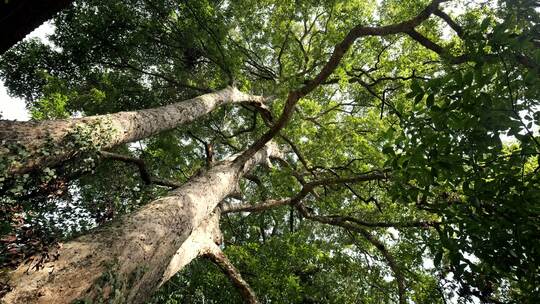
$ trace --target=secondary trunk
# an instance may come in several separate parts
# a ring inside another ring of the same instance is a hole
[[[108,225],[64,244],[59,250],[57,259],[43,264],[38,269],[23,265],[9,275],[8,284],[12,289],[3,298],[4,303],[71,303],[75,301],[126,303],[143,303],[160,285],[197,255],[189,248],[202,249],[198,246],[183,246],[187,244],[201,243],[196,236],[209,227],[200,224],[209,219],[219,203],[226,197],[235,192],[240,178],[256,165],[265,162],[270,157],[277,156],[279,152],[277,146],[270,143],[245,162],[229,160],[221,161],[203,173],[193,177],[184,185],[172,191],[166,196],[150,203],[138,211]]]
[[[225,89],[173,104],[157,108],[72,119],[45,121],[28,121],[24,122],[0,120],[0,176],[17,175],[48,166],[53,167],[60,164],[73,156],[98,149],[106,149],[121,144],[139,140],[192,121],[210,112],[222,104],[233,103],[249,103],[259,107],[263,106],[263,98],[241,92],[232,86]]]

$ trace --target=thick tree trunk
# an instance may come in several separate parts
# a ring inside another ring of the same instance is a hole
[[[22,265],[9,275],[8,283],[13,289],[2,298],[5,303],[70,303],[80,300],[89,300],[93,303],[100,301],[118,303],[143,303],[166,280],[199,254],[205,243],[199,235],[211,235],[200,231],[213,231],[209,226],[213,221],[211,216],[219,203],[226,197],[237,190],[239,179],[256,165],[265,162],[270,157],[279,156],[278,146],[270,143],[245,162],[227,160],[219,162],[203,173],[193,177],[184,185],[172,191],[166,196],[150,203],[138,211],[108,225],[95,230],[88,234],[66,243],[59,250],[57,260],[44,263],[37,269],[27,265]],[[204,244],[199,247],[192,244]]]
[[[48,166],[53,167],[60,164],[68,159],[87,151],[111,148],[120,144],[135,141],[190,122],[210,112],[222,104],[233,103],[248,103],[256,106],[263,107],[263,98],[241,92],[233,87],[228,87],[220,91],[199,96],[192,99],[161,107],[150,109],[73,119],[32,122],[24,122],[0,120],[0,171],[0,175],[17,175]]]

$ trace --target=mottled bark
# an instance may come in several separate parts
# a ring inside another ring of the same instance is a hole
[[[203,256],[208,258],[217,265],[237,289],[244,300],[245,303],[254,304],[259,303],[255,294],[247,282],[242,277],[240,273],[234,266],[223,252],[219,246],[222,242],[223,236],[219,227],[220,210],[216,208],[216,211],[200,224],[198,228],[192,232],[188,238],[177,251],[171,260],[162,278],[160,285],[166,282],[193,260],[198,257]]]
[[[187,241],[193,243],[193,235],[198,233],[202,223],[211,215],[221,201],[237,189],[239,179],[257,164],[263,163],[270,157],[279,155],[278,147],[270,143],[244,163],[230,159],[219,162],[204,172],[193,177],[184,185],[170,192],[166,196],[152,202],[135,212],[111,224],[93,231],[72,241],[63,244],[57,260],[45,263],[36,269],[24,264],[9,275],[8,283],[13,289],[2,298],[7,303],[71,303],[78,300],[130,303],[142,303],[169,277],[186,264],[177,253]],[[186,254],[197,256],[188,250]]]
[[[72,119],[45,121],[30,121],[24,122],[0,120],[0,164],[7,164],[4,174],[15,175],[24,173],[47,166],[55,166],[75,156],[90,150],[111,148],[115,146],[145,138],[190,122],[210,112],[222,104],[233,103],[247,103],[263,108],[263,97],[246,94],[233,87],[227,87],[225,89],[173,104],[157,108]]]
[[[217,210],[201,223],[198,228],[194,230],[173,256],[164,272],[160,282],[160,286],[167,282],[170,279],[179,271],[189,264],[193,260],[198,257],[208,254],[214,247],[222,243],[223,236],[219,227],[220,211]]]

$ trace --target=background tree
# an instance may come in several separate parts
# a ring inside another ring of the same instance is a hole
[[[101,154],[103,159],[86,164],[71,162],[26,175],[3,185],[3,260],[6,266],[13,265],[52,242],[87,233],[87,238],[98,234],[91,227],[118,223],[137,216],[140,206],[166,194],[166,188],[207,173],[215,162],[243,151],[239,159],[247,160],[272,137],[285,153],[271,170],[255,169],[240,182],[240,191],[221,202],[223,250],[240,272],[235,272],[214,254],[208,255],[236,285],[244,299],[253,300],[248,283],[261,302],[316,303],[390,303],[394,302],[443,303],[453,297],[466,301],[534,303],[540,297],[537,236],[539,231],[537,107],[539,90],[538,3],[534,1],[499,1],[488,6],[466,1],[328,1],[246,1],[222,2],[88,1],[79,1],[55,20],[57,29],[52,38],[55,48],[33,41],[22,43],[1,58],[1,74],[12,94],[26,98],[35,120],[63,118],[82,113],[86,116],[157,107],[233,85],[246,92],[273,98],[270,116],[250,107],[224,106],[198,121]],[[237,302],[241,299],[212,265],[200,260],[169,281],[156,295],[153,302]],[[120,298],[131,294],[127,285],[118,285],[121,270],[111,270],[100,295],[115,298],[111,290],[119,290]],[[34,260],[34,273],[55,263],[50,250]]]

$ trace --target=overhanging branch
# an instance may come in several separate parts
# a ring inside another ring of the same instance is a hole
[[[436,9],[433,14],[444,20],[456,33],[460,38],[464,38],[464,31],[462,27],[453,20],[450,16],[440,9]]]
[[[259,212],[285,205],[290,205],[292,200],[291,198],[287,198],[283,199],[270,199],[265,201],[261,203],[252,204],[248,203],[242,204],[232,204],[226,205],[222,207],[222,212],[223,214],[239,212]]]
[[[432,13],[437,9],[439,4],[450,0],[432,0],[430,4],[415,17],[406,21],[386,26],[376,27],[363,26],[359,25],[350,30],[343,40],[335,46],[332,54],[329,59],[317,75],[312,79],[306,83],[299,89],[291,91],[289,93],[282,112],[275,124],[264,134],[248,149],[238,157],[235,161],[242,162],[249,158],[279,133],[282,128],[286,125],[293,115],[294,109],[299,100],[314,90],[328,78],[335,70],[351,46],[358,38],[368,36],[386,36],[401,33],[406,33],[422,23],[429,18]]]
[[[104,158],[133,164],[137,166],[139,170],[141,178],[145,184],[149,185],[150,184],[154,184],[167,187],[176,188],[181,187],[182,183],[170,180],[157,178],[152,176],[148,170],[146,165],[144,161],[140,159],[121,154],[104,151],[100,151],[99,154]]]

